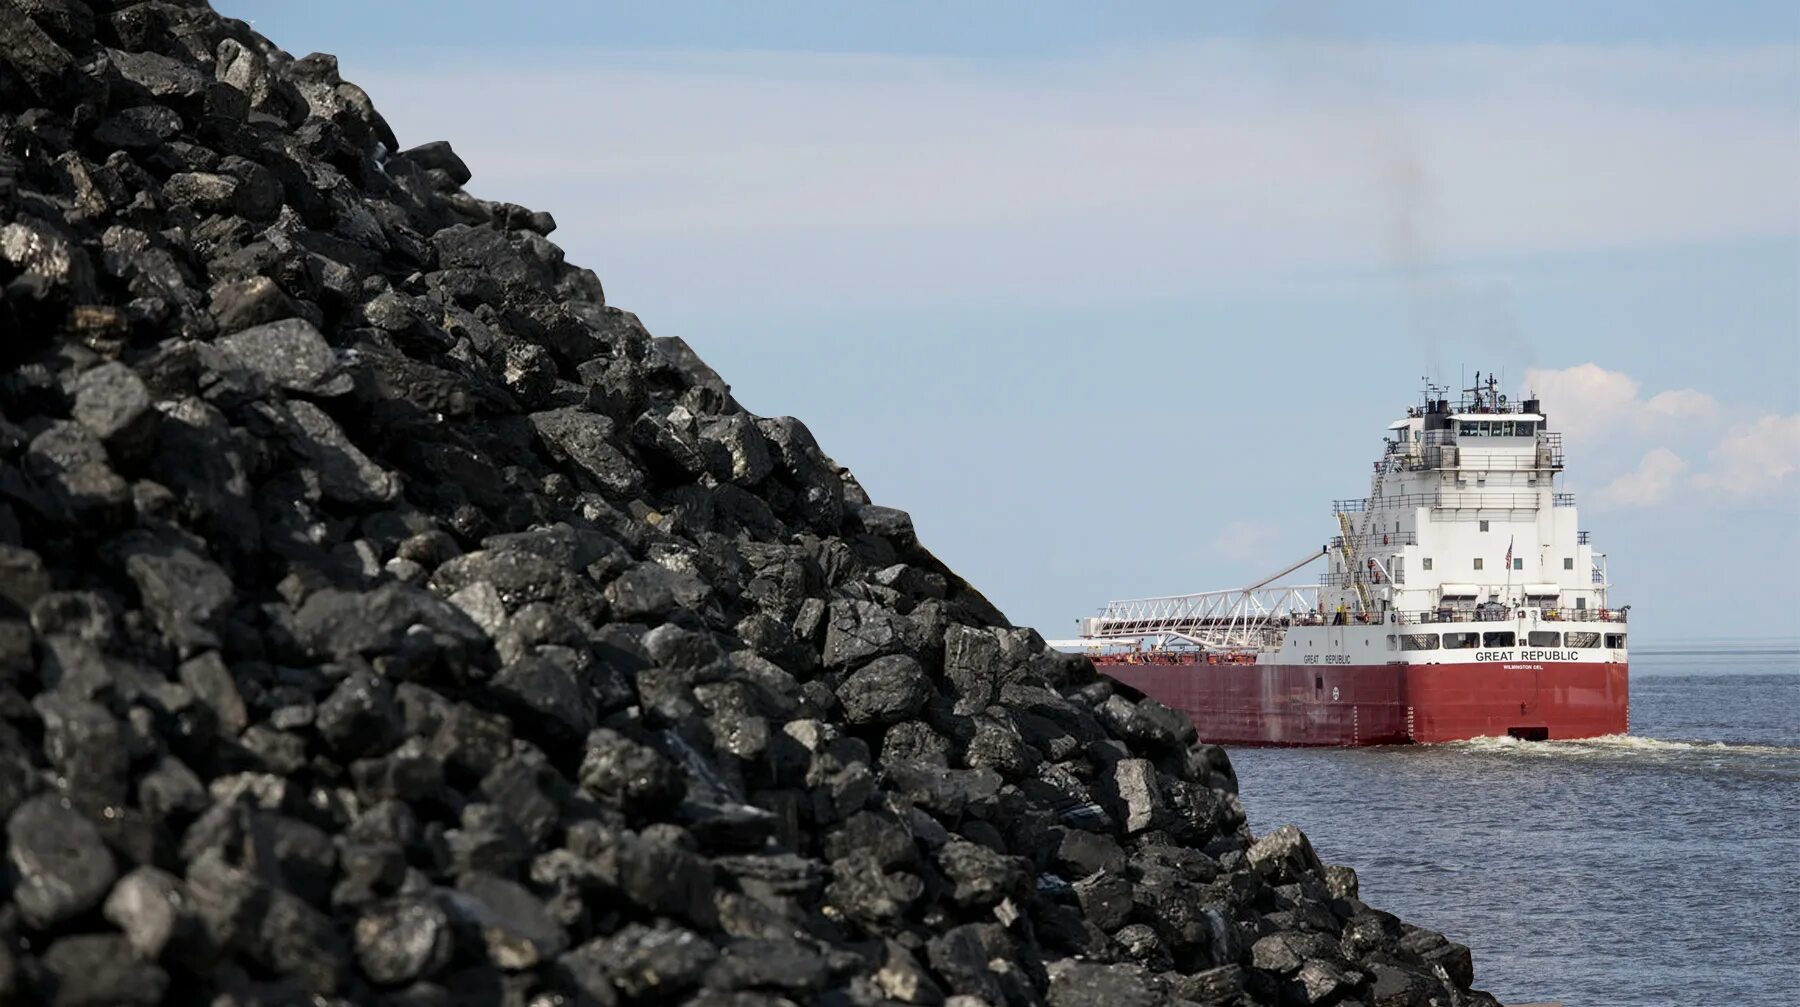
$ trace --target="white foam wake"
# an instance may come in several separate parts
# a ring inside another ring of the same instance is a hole
[[[1445,743],[1444,747],[1481,751],[1510,751],[1534,754],[1551,754],[1590,751],[1594,752],[1643,753],[1710,752],[1757,754],[1790,754],[1800,751],[1800,747],[1715,741],[1695,741],[1653,738],[1626,734],[1613,734],[1588,738],[1541,741],[1526,741],[1510,736],[1484,737]]]

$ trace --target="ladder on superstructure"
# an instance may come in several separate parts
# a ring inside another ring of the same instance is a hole
[[[1346,578],[1355,587],[1361,611],[1371,611],[1369,588],[1360,563],[1360,550],[1357,543],[1359,539],[1367,536],[1376,500],[1379,499],[1388,469],[1386,457],[1377,466],[1372,488],[1363,510],[1363,527],[1360,531],[1353,528],[1348,512],[1340,511],[1338,515],[1341,535],[1340,553],[1343,558]]]

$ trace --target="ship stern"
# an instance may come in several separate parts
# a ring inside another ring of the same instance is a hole
[[[1430,743],[1485,737],[1511,737],[1534,741],[1581,739],[1629,732],[1629,675],[1626,661],[1590,662],[1500,661],[1475,663],[1412,664],[1406,668],[1404,688],[1408,733],[1413,742]]]

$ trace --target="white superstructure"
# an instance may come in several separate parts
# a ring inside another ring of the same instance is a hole
[[[1490,376],[1485,387],[1478,382],[1456,403],[1435,395],[1390,425],[1383,457],[1374,464],[1369,496],[1333,503],[1340,534],[1329,544],[1330,568],[1320,595],[1323,611],[1471,614],[1485,608],[1530,609],[1577,618],[1608,609],[1606,556],[1591,549],[1587,533],[1579,529],[1574,497],[1555,486],[1563,467],[1561,434],[1552,430],[1537,398],[1510,404]]]

